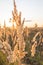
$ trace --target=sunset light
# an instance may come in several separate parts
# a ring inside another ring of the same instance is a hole
[[[0,0],[0,65],[43,65],[43,0]]]
[[[22,18],[25,18],[27,20],[32,20],[32,22],[25,22],[25,26],[29,26],[28,27],[32,26],[33,27],[36,22],[38,25],[39,26],[43,26],[43,0],[16,0],[17,7],[18,11],[21,11],[22,13]],[[0,0],[0,24],[3,25],[4,25],[4,19],[6,21],[6,25],[9,26],[11,26],[11,23],[9,23],[9,19],[12,18],[12,11],[14,6],[13,5],[13,0]]]

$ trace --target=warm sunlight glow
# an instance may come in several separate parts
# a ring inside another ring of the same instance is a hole
[[[39,26],[43,26],[43,0],[38,1],[36,0],[37,1],[32,0],[34,1],[30,0],[21,0],[23,1],[19,0],[16,0],[17,7],[18,11],[21,11],[22,13],[22,18],[24,18],[25,16],[26,20],[32,20],[32,22],[25,22],[25,24],[23,25],[30,27],[32,26],[33,27],[36,22],[38,25]],[[4,23],[4,18],[6,20],[6,24],[7,26],[11,26],[11,23],[9,23],[9,19],[12,18],[12,14],[13,6],[13,1],[11,0],[0,0],[0,23],[3,27]]]

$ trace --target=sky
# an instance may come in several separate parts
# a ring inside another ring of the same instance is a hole
[[[31,20],[31,22],[25,22],[24,25],[30,27],[35,25],[36,22],[38,25],[39,26],[43,26],[43,0],[15,0],[17,6],[18,12],[21,11],[22,13],[22,18],[25,18],[27,20]],[[0,24],[3,25],[4,23],[4,19],[6,22],[7,27],[8,26],[11,26],[12,25],[10,21],[9,23],[9,19],[12,18],[12,14],[13,6],[13,0],[0,0]]]

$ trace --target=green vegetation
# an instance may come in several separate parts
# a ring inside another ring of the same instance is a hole
[[[23,34],[25,34],[24,39],[26,43],[25,51],[27,52],[27,53],[23,59],[21,60],[22,62],[23,63],[27,65],[30,65],[28,64],[33,65],[43,65],[43,45],[41,45],[37,46],[36,51],[37,49],[35,56],[33,57],[31,57],[31,47],[32,45],[31,40],[32,40],[34,36],[39,30],[30,30],[30,33],[28,34],[28,38],[25,33]],[[13,63],[10,63],[8,62],[6,54],[5,54],[0,51],[0,65],[18,65],[18,62],[17,61]],[[8,42],[9,40],[9,44],[10,44],[12,49],[13,49],[12,42],[13,44],[12,38],[9,34]],[[4,40],[5,38],[4,37],[4,33],[2,37]],[[42,33],[42,37],[43,35],[43,30],[41,31]],[[39,37],[35,40],[38,40],[39,42]],[[41,43],[42,43],[42,42],[41,41]]]
[[[0,50],[0,65],[8,65],[8,62],[5,54],[3,54]]]

